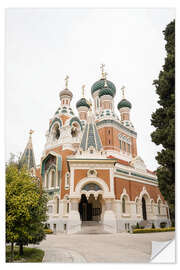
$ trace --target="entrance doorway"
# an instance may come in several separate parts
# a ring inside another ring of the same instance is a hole
[[[146,207],[146,201],[144,197],[142,197],[142,209],[143,219],[146,220],[147,220],[147,216]]]
[[[82,222],[82,223],[86,221],[94,221],[99,222],[101,218],[102,208],[100,200],[100,197],[96,198],[98,199],[96,200],[93,194],[90,195],[88,200],[85,194],[83,194],[82,193],[81,198],[79,205],[79,210],[80,218]]]

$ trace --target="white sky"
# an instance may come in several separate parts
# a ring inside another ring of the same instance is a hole
[[[113,81],[117,89],[117,93],[115,97],[115,108],[121,97],[120,87],[126,85],[125,97],[132,103],[131,119],[138,134],[137,146],[139,154],[149,169],[155,170],[158,166],[154,156],[160,148],[151,142],[150,134],[153,130],[150,119],[152,113],[157,107],[158,97],[155,93],[155,89],[152,85],[153,80],[157,78],[164,62],[165,52],[165,42],[162,32],[170,21],[175,18],[175,9],[8,9],[6,19],[6,83],[5,102],[6,132],[6,161],[9,157],[10,151],[16,154],[24,151],[29,136],[28,133],[30,128],[34,129],[33,141],[36,163],[39,164],[45,141],[45,133],[48,128],[49,120],[54,114],[60,104],[59,91],[64,89],[64,79],[67,73],[70,77],[69,88],[73,93],[74,97],[71,104],[74,111],[77,115],[75,104],[81,96],[81,85],[86,84],[86,97],[91,98],[90,89],[93,83],[100,78],[100,64],[105,62],[109,80]]]

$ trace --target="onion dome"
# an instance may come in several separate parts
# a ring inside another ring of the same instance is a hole
[[[72,100],[73,95],[71,91],[68,89],[66,88],[59,93],[60,98],[63,96],[69,96]]]
[[[91,88],[91,92],[92,96],[94,92],[95,93],[97,91],[102,89],[103,87],[104,89],[105,83],[105,79],[103,78],[99,80],[94,83]],[[107,85],[110,90],[111,90],[112,94],[113,95],[110,95],[114,97],[116,93],[116,88],[114,84],[110,81],[106,80],[107,81]]]
[[[104,87],[100,90],[99,95],[99,99],[101,96],[108,95],[109,95],[113,97],[113,93],[111,89],[112,88],[106,87]]]
[[[80,99],[76,104],[76,108],[82,107],[83,105],[83,107],[86,106],[89,110],[90,107],[85,98],[84,97]]]
[[[121,108],[127,107],[131,109],[132,107],[131,103],[127,100],[125,98],[123,99],[119,102],[117,107],[119,111],[120,107]]]

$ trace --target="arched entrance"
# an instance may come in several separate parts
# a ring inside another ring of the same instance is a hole
[[[102,208],[100,200],[101,200],[101,196],[98,196],[98,197],[96,200],[93,194],[90,194],[89,198],[88,199],[84,193],[83,195],[82,193],[81,198],[79,205],[79,210],[80,218],[82,222],[82,223],[86,221],[94,221],[99,222],[101,219]]]
[[[147,220],[147,216],[146,207],[146,201],[144,197],[142,197],[142,209],[143,219],[146,220]]]

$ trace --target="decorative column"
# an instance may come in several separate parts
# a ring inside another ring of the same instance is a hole
[[[109,232],[112,233],[116,233],[117,229],[116,224],[116,217],[114,211],[112,209],[112,199],[108,198],[109,199],[105,199],[105,209],[104,216],[103,220],[104,230]]]
[[[71,198],[70,196],[70,209],[68,221],[67,226],[67,232],[70,233],[75,233],[81,231],[81,223],[80,216],[78,208],[79,204],[79,200],[81,199],[77,198]]]

